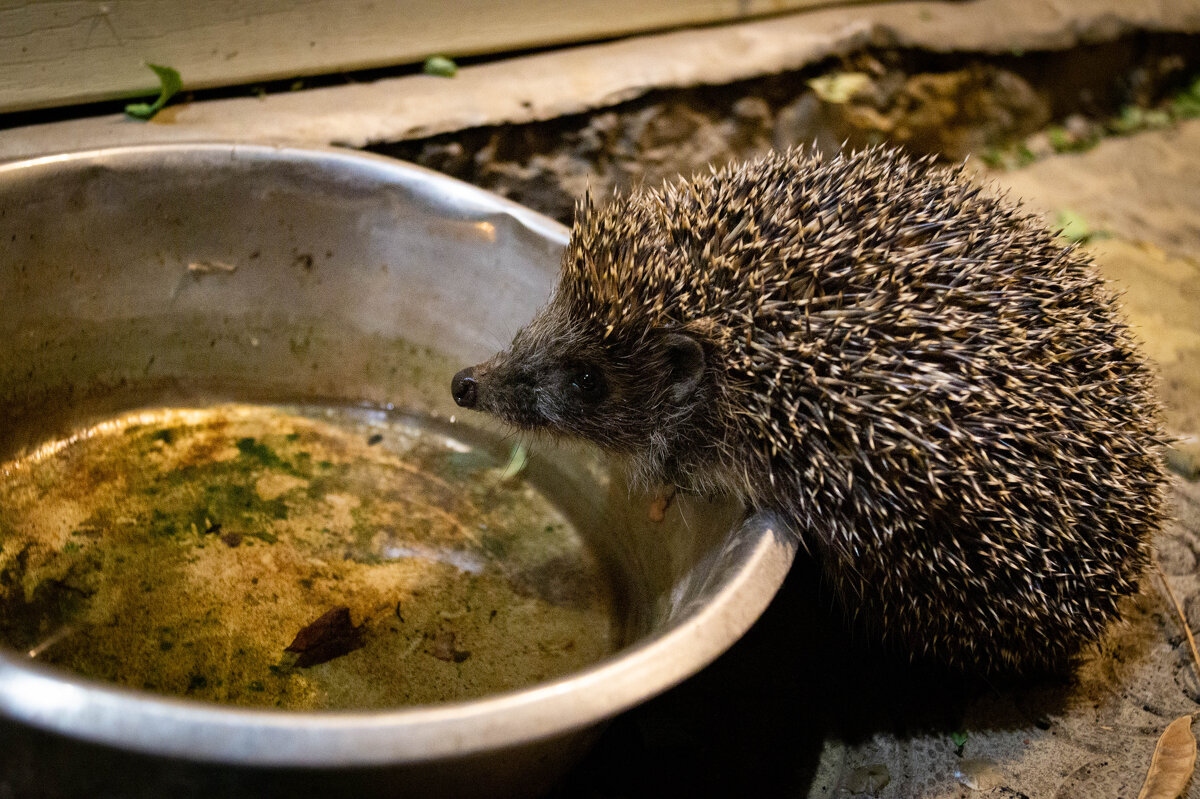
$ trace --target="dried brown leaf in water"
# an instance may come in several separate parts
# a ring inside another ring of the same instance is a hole
[[[1160,737],[1153,755],[1148,774],[1138,799],[1176,799],[1183,794],[1193,773],[1196,755],[1196,741],[1191,731],[1191,715],[1185,715],[1172,722]]]
[[[356,628],[352,623],[349,608],[345,606],[340,606],[330,610],[313,622],[301,629],[285,650],[297,655],[295,665],[299,667],[307,667],[327,662],[362,647],[364,643],[361,626]]]

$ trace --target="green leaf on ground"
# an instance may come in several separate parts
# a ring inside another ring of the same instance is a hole
[[[444,77],[450,78],[455,76],[458,68],[456,63],[452,59],[437,54],[426,59],[423,68],[423,72],[428,75]]]
[[[1059,235],[1072,243],[1085,243],[1095,235],[1085,218],[1079,213],[1065,207],[1058,212],[1056,221],[1060,231]]]
[[[160,93],[157,99],[152,103],[132,103],[125,106],[125,114],[138,119],[149,120],[176,94],[182,89],[182,80],[179,72],[173,68],[165,66],[147,63],[146,65],[156,74],[160,83]]]
[[[844,104],[858,94],[866,90],[872,83],[871,78],[868,74],[860,72],[838,72],[808,80],[807,83],[821,100],[833,104]]]

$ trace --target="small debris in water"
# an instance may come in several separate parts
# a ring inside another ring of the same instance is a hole
[[[448,630],[441,630],[434,638],[430,654],[437,659],[449,662],[462,663],[472,654],[468,651],[462,651],[455,648],[456,633]]]
[[[509,460],[501,474],[501,481],[507,481],[512,480],[521,475],[527,465],[528,459],[528,455],[526,447],[522,444],[517,444],[512,449]]]
[[[34,647],[28,651],[28,657],[35,660],[48,650],[75,632],[75,628],[70,625],[65,625],[56,631]]]
[[[238,266],[218,261],[198,261],[189,263],[187,267],[187,271],[192,274],[198,276],[216,273],[224,273],[228,274],[236,271]]]
[[[297,654],[295,666],[304,668],[327,662],[362,647],[364,642],[361,628],[352,625],[349,607],[340,606],[330,610],[311,623],[300,630],[284,651]]]

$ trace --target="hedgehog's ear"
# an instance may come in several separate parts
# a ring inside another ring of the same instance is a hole
[[[667,355],[671,398],[676,402],[682,402],[690,397],[699,385],[706,366],[703,348],[695,338],[681,333],[668,333],[663,340]]]

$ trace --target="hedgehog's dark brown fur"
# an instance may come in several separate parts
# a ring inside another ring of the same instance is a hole
[[[507,351],[468,372],[477,383],[477,406],[521,427],[583,436],[624,457],[642,478],[700,492],[732,491],[753,507],[779,512],[823,559],[825,572],[847,611],[895,647],[957,667],[1014,668],[1056,666],[1101,633],[1123,597],[1133,593],[1148,556],[1149,538],[1163,519],[1160,412],[1149,371],[1086,254],[1062,244],[1033,218],[950,170],[879,148],[829,159],[797,152],[778,154],[689,181],[616,199],[602,211],[581,204],[554,297]]]

